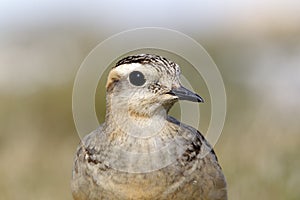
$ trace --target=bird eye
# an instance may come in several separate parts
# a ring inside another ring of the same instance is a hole
[[[130,73],[129,76],[130,83],[136,86],[140,86],[144,85],[144,84],[146,81],[145,77],[144,77],[143,73],[142,73],[139,71],[134,71]]]

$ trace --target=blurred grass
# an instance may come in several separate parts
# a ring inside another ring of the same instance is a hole
[[[300,164],[299,149],[300,144],[299,127],[299,112],[300,102],[295,106],[291,108],[283,102],[270,101],[272,97],[268,88],[254,88],[248,85],[246,81],[255,66],[256,57],[252,57],[255,44],[224,38],[213,38],[209,40],[205,40],[204,45],[213,58],[223,76],[227,94],[228,106],[227,116],[223,132],[215,148],[219,159],[228,181],[229,199],[241,199],[245,200],[260,199],[288,199],[293,200],[300,199],[300,192],[298,188],[300,184],[300,175],[299,168]],[[51,199],[71,199],[70,184],[73,156],[79,139],[74,126],[72,116],[72,86],[76,69],[81,64],[78,59],[75,66],[70,67],[71,74],[66,75],[66,81],[55,85],[42,85],[35,90],[21,93],[7,90],[1,91],[0,96],[0,159],[0,199],[12,200],[21,199],[25,200],[38,199],[44,200]],[[100,80],[96,96],[96,105],[99,121],[104,121],[105,105],[104,88],[105,78]],[[99,38],[91,38],[87,37],[78,48],[75,55],[83,58],[93,45],[98,44]],[[205,86],[200,86],[199,90],[208,100],[208,104],[199,106],[203,112],[210,114],[209,98]],[[201,120],[200,129],[205,131],[210,117],[206,115]],[[183,70],[186,75],[192,77],[193,72]],[[53,51],[61,45],[60,39]],[[72,53],[68,52],[68,58],[72,60]],[[44,36],[45,41],[51,34]],[[57,59],[54,63],[60,63]],[[175,115],[179,114],[174,111]]]
[[[44,88],[40,91],[29,95],[6,95],[2,93],[0,98],[1,112],[0,116],[1,122],[1,136],[0,155],[1,159],[0,166],[0,199],[71,199],[69,187],[69,182],[71,177],[72,159],[78,140],[73,124],[71,106],[71,84],[68,86],[50,88]]]

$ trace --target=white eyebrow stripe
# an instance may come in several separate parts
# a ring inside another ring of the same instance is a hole
[[[118,74],[122,76],[127,74],[135,69],[136,69],[142,66],[142,64],[138,63],[132,63],[128,64],[124,64],[117,66],[119,67],[114,68],[114,69]]]

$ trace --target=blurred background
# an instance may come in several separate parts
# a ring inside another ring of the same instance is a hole
[[[178,30],[190,36],[203,45],[218,66],[223,78],[227,95],[227,116],[222,134],[215,148],[228,181],[229,199],[241,199],[245,200],[260,199],[285,199],[296,200],[300,199],[300,157],[299,153],[300,137],[300,1],[259,0],[245,1],[230,0],[225,2],[217,1],[162,1],[154,0],[142,3],[136,0],[128,1],[45,1],[41,3],[32,0],[26,1],[2,0],[0,9],[0,199],[6,200],[59,199],[63,200],[72,199],[70,189],[71,172],[74,153],[79,140],[72,118],[72,88],[76,73],[87,54],[99,43],[114,34],[128,29],[149,26],[161,27]],[[96,94],[99,122],[104,120],[104,92]],[[198,129],[205,130],[200,124]]]

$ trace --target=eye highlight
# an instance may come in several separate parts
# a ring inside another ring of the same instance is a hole
[[[142,73],[139,71],[134,71],[129,74],[129,79],[130,83],[136,86],[141,86],[145,84],[146,80],[143,74],[144,73]]]

